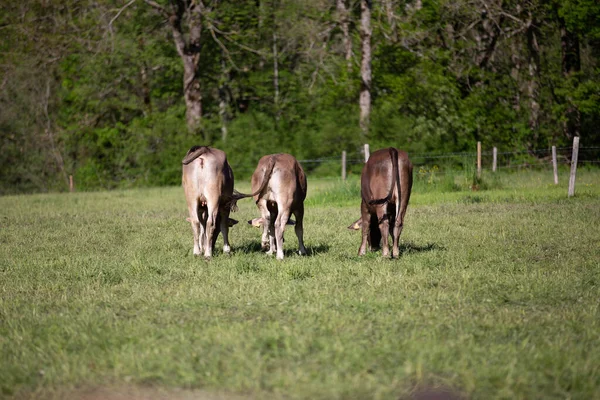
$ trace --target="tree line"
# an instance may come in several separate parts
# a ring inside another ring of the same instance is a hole
[[[212,145],[225,150],[234,170],[250,171],[263,154],[286,151],[301,159],[338,156],[342,150],[358,151],[367,140],[373,149],[390,145],[412,152],[442,152],[471,150],[476,141],[505,150],[530,150],[533,158],[536,149],[568,145],[574,136],[580,136],[587,147],[600,144],[600,4],[595,0],[252,0],[25,0],[2,5],[0,20],[0,116],[0,193],[65,190],[71,174],[80,189],[179,184],[182,157],[193,144]]]

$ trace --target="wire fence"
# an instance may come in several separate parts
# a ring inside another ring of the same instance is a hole
[[[437,176],[447,173],[453,173],[457,170],[476,171],[477,152],[453,152],[451,153],[409,153],[409,157],[416,170],[426,170],[435,168]],[[534,169],[553,169],[552,149],[544,149],[496,152],[496,170],[512,171]],[[298,160],[308,174],[313,174],[325,178],[340,178],[342,169],[342,154],[338,157],[332,157],[312,159],[304,159]],[[578,166],[600,166],[600,147],[579,147]],[[364,162],[364,153],[358,152],[346,157],[346,169],[348,175],[360,174]],[[556,149],[557,165],[561,166],[570,165],[573,147],[561,147]],[[482,170],[492,171],[494,151],[481,151],[481,158]]]
[[[419,178],[419,172],[435,171],[436,176],[441,177],[447,174],[454,174],[461,172],[473,175],[477,169],[477,152],[460,152],[438,153],[431,152],[409,153],[409,157],[414,167],[415,177]],[[508,172],[526,170],[546,170],[553,171],[552,148],[544,149],[508,151],[497,151],[496,156],[496,170]],[[297,159],[309,177],[324,179],[338,180],[342,178],[344,169],[342,151],[339,156],[308,159]],[[345,170],[348,177],[359,177],[365,162],[364,152],[357,150],[346,154],[345,160]],[[578,166],[600,167],[600,146],[591,146],[587,147],[579,147]],[[573,147],[560,147],[555,149],[558,168],[563,168],[570,165]],[[251,176],[255,169],[254,165],[244,163],[240,165],[232,165],[237,178],[245,178]],[[484,172],[491,172],[493,168],[493,150],[481,151],[481,165]]]

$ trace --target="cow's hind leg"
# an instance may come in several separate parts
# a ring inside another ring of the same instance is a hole
[[[193,233],[193,255],[200,255],[202,251],[201,236],[201,226],[199,217],[198,202],[193,202],[189,205],[189,209],[190,221]]]
[[[388,257],[390,256],[388,240],[389,238],[389,218],[387,212],[387,205],[377,207],[377,217],[379,224],[379,228],[381,233],[382,249],[382,253],[383,257]]]
[[[303,240],[303,221],[304,209],[303,205],[299,205],[294,212],[296,219],[295,232],[298,239],[299,251],[299,255],[306,255],[307,253]]]

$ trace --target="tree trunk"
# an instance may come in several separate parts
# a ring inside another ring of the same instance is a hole
[[[225,60],[225,55],[221,51],[221,72],[222,72],[220,85],[219,88],[219,112],[221,123],[221,138],[223,142],[226,142],[228,133],[228,124],[229,118],[227,110],[228,98],[228,89],[227,85],[228,79],[228,73]]]
[[[66,184],[68,185],[69,182],[65,168],[64,161],[61,153],[57,147],[57,142],[53,133],[52,126],[52,122],[50,117],[49,106],[51,96],[50,83],[50,78],[48,78],[46,82],[46,90],[45,97],[42,102],[44,115],[46,119],[46,125],[45,132],[47,136],[53,154],[55,159],[58,171],[62,174]]]
[[[278,63],[277,40],[277,34],[273,31],[272,41],[273,39],[273,78],[274,94],[274,98],[275,118],[278,122],[280,117],[279,100],[279,70]]]
[[[352,43],[349,32],[349,13],[347,8],[345,4],[345,0],[337,0],[337,7],[339,23],[342,31],[343,37],[343,44],[345,56],[346,63],[348,72],[351,72],[352,68]]]
[[[188,128],[195,133],[199,130],[202,116],[202,102],[201,87],[198,75],[198,69],[200,58],[201,43],[200,43],[202,24],[200,5],[195,2],[189,8],[188,14],[189,34],[188,44],[180,51],[178,46],[179,53],[184,63],[184,94],[186,105],[186,117]],[[184,43],[182,35],[181,26],[179,23],[179,31],[173,33],[174,36],[181,36],[181,42]]]
[[[362,50],[361,67],[361,83],[359,103],[360,107],[360,127],[363,138],[368,135],[370,114],[371,110],[371,87],[372,81],[371,58],[371,38],[372,34],[371,21],[371,9],[372,5],[371,0],[361,0],[361,46]]]
[[[183,90],[186,107],[186,118],[188,129],[193,132],[199,132],[202,115],[202,101],[201,88],[198,71],[200,58],[201,44],[202,19],[203,5],[202,1],[195,1],[188,5],[186,1],[182,0],[175,0],[171,2],[172,6],[167,8],[159,4],[153,0],[143,0],[149,5],[166,17],[171,28],[174,42],[178,53],[183,63],[184,68],[183,83]],[[188,25],[188,39],[186,43],[182,26],[183,17],[187,12],[186,21]]]
[[[142,61],[142,64],[140,68],[140,73],[141,93],[142,99],[144,106],[144,115],[147,116],[152,113],[152,109],[150,91],[150,83],[148,73],[148,66],[145,61]],[[143,38],[139,38],[138,43],[139,50],[143,53],[146,49],[145,48],[145,42]]]
[[[579,72],[581,68],[580,57],[580,46],[579,39],[576,33],[569,31],[566,26],[564,19],[559,17],[559,21],[561,37],[562,61],[562,68],[563,76],[567,79],[573,78],[573,75]],[[573,104],[571,97],[567,96],[567,100],[568,106],[565,114],[566,119],[563,125],[563,131],[569,140],[576,136],[580,136],[581,120],[580,110]]]
[[[534,141],[536,141],[538,136],[539,118],[539,112],[540,106],[538,101],[539,97],[539,87],[538,82],[540,59],[539,46],[537,40],[537,35],[536,20],[531,19],[531,15],[526,33],[527,37],[528,55],[528,66],[529,78],[527,88],[527,92],[529,99],[530,110],[529,127],[534,134]]]
[[[398,36],[396,26],[396,22],[393,5],[393,0],[384,0],[384,5],[386,16],[387,21],[389,29],[389,39],[395,44],[398,40]]]
[[[517,89],[515,91],[515,96],[513,102],[513,108],[519,112],[521,105],[521,73],[522,61],[520,56],[521,52],[521,44],[519,39],[515,38],[510,44],[512,65],[511,70],[511,78],[515,81]]]

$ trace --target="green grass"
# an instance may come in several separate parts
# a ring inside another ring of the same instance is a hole
[[[310,256],[296,256],[297,240],[288,226],[285,261],[278,261],[260,252],[260,231],[245,223],[258,214],[251,200],[239,201],[240,211],[231,216],[241,221],[231,230],[232,256],[222,255],[220,238],[217,253],[210,262],[192,256],[192,237],[181,187],[107,192],[0,197],[0,397],[35,397],[79,387],[127,385],[224,391],[249,398],[324,399],[395,399],[407,397],[417,387],[447,387],[473,399],[600,399],[600,171],[579,171],[576,198],[566,199],[566,171],[561,171],[561,185],[555,187],[548,172],[484,175],[491,189],[477,192],[467,191],[456,175],[457,190],[441,191],[427,187],[436,183],[417,179],[405,223],[400,260],[383,260],[378,252],[356,257],[361,235],[345,228],[359,216],[359,181],[309,180],[309,196],[306,203],[305,240]],[[240,181],[239,190],[250,188]]]

